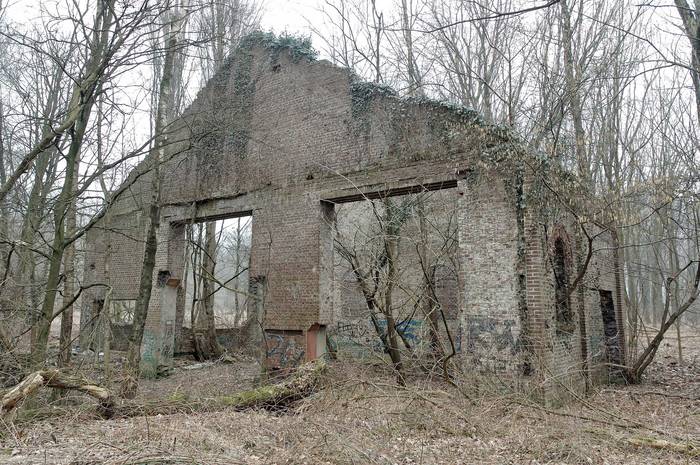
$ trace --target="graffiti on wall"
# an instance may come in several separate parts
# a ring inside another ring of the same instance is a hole
[[[398,322],[396,325],[397,332],[413,347],[417,346],[420,341],[420,332],[423,322],[420,320],[412,319],[409,319]],[[387,324],[386,320],[379,320],[379,326],[384,336],[387,332]]]
[[[339,350],[348,351],[358,356],[366,354],[367,352],[375,350],[375,343],[378,338],[374,329],[368,324],[361,320],[360,321],[342,322],[338,322],[337,325],[328,332],[329,339],[333,350],[337,352]]]
[[[305,343],[304,336],[302,331],[266,331],[266,367],[272,370],[296,366],[303,362],[305,355]]]
[[[508,366],[515,363],[514,357],[520,350],[520,344],[515,335],[513,330],[516,325],[514,320],[502,320],[488,316],[468,315],[465,320],[466,326],[466,352],[472,356],[471,358],[474,364],[480,367],[482,371],[499,372],[507,370]]]
[[[468,335],[467,350],[470,352],[485,348],[495,348],[500,351],[507,350],[514,354],[517,352],[516,343],[512,329],[515,325],[515,320],[499,320],[492,317],[471,315],[467,317],[467,327]]]
[[[375,353],[381,353],[385,352],[383,341],[387,332],[387,324],[385,319],[377,320],[378,332],[369,318],[339,322],[328,330],[329,342],[332,350],[348,351],[355,356],[365,356]],[[428,349],[429,343],[427,334],[428,328],[426,323],[421,319],[408,319],[397,322],[397,329],[399,333],[399,345],[404,348],[404,341],[414,350],[420,352]],[[462,348],[462,328],[459,321],[450,321],[450,332],[456,353],[460,353]],[[446,331],[440,325],[441,340],[446,350],[451,351],[451,345]]]
[[[146,377],[153,377],[157,375],[158,352],[158,342],[155,335],[152,331],[145,329],[144,331],[141,348],[141,372]]]

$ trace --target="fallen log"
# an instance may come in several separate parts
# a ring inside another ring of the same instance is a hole
[[[2,396],[0,403],[0,419],[14,411],[21,401],[43,386],[55,388],[75,390],[86,393],[99,400],[97,413],[103,418],[123,418],[139,416],[164,415],[186,412],[209,412],[227,409],[244,410],[258,408],[278,411],[289,408],[293,403],[312,394],[318,387],[326,368],[325,361],[319,360],[302,365],[292,374],[281,382],[230,395],[204,399],[167,399],[151,401],[117,400],[118,398],[109,390],[91,383],[83,378],[71,376],[54,369],[38,371],[28,375],[25,379]]]
[[[229,396],[224,396],[218,399],[222,405],[240,410],[244,410],[249,408],[284,409],[294,402],[308,396],[315,391],[326,368],[325,362],[320,359],[302,365],[289,377],[279,383],[265,386],[249,391],[245,391]]]
[[[659,449],[669,450],[674,452],[686,454],[696,457],[700,456],[700,444],[691,442],[679,443],[671,442],[666,440],[648,437],[638,437],[634,438],[628,438],[627,442],[635,446],[642,447],[649,447]]]
[[[115,398],[109,390],[96,385],[81,377],[67,374],[55,369],[47,369],[34,372],[25,377],[22,381],[4,394],[0,400],[0,418],[10,415],[21,402],[43,386],[59,389],[81,391],[99,400],[98,411],[102,417],[109,418],[113,414],[115,403]]]
[[[310,395],[318,388],[327,367],[323,360],[317,360],[300,366],[289,376],[278,383],[263,386],[231,395],[222,396],[206,399],[193,399],[187,400],[173,399],[145,402],[136,402],[128,401],[114,406],[113,417],[126,417],[175,414],[176,413],[208,412],[232,409],[240,411],[257,408],[276,411],[288,409],[293,403]]]

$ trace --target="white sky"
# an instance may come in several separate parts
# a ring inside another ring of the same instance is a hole
[[[312,36],[309,25],[310,21],[318,28],[323,22],[325,17],[319,10],[320,6],[324,4],[324,0],[256,0],[262,3],[261,24],[261,29],[265,31],[271,30],[277,33],[286,32],[297,35]],[[0,0],[0,5],[7,20],[20,30],[30,29],[34,25],[40,25],[46,13],[52,16],[65,15],[67,6],[74,0]],[[148,137],[149,125],[146,121],[149,113],[148,100],[141,100],[137,104],[137,111],[127,120],[128,132],[133,140],[128,141],[125,150],[138,146]],[[150,82],[148,74],[150,68],[146,66],[134,71],[138,75],[137,82]],[[96,0],[78,0],[79,4],[83,5]],[[134,159],[131,164],[137,163]],[[191,93],[196,94],[196,89]]]
[[[309,30],[306,18],[316,22],[321,16],[318,11],[318,7],[323,4],[323,0],[262,0],[264,11],[262,18],[262,30],[287,31],[291,33],[303,33],[308,34]],[[52,0],[45,1],[41,0],[11,0],[4,2],[0,0],[11,19],[20,22],[29,21],[39,16],[41,7],[47,8],[51,11],[56,8],[56,3],[61,7],[64,2]]]
[[[307,19],[315,22],[321,20],[321,15],[318,10],[319,4],[323,3],[319,0],[266,0],[264,3],[264,12],[262,18],[262,30],[270,29],[278,32],[300,33],[306,35],[310,33]]]

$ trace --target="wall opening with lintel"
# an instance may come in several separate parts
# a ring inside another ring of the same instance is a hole
[[[422,186],[360,194],[330,202],[333,213],[327,216],[332,234],[332,260],[333,264],[332,309],[327,334],[330,349],[341,357],[373,357],[387,352],[387,324],[390,316],[395,322],[400,350],[408,357],[417,359],[440,358],[461,350],[461,327],[459,317],[458,286],[459,274],[457,216],[458,191],[453,184],[440,183],[437,190],[430,190]]]

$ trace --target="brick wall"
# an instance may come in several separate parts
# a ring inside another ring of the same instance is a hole
[[[437,303],[447,318],[453,344],[460,350],[457,273],[455,266],[457,255],[456,225],[458,190],[453,188],[421,194],[395,197],[392,202],[405,217],[399,229],[399,244],[396,262],[397,276],[392,295],[392,312],[413,357],[427,355],[430,348],[429,323],[425,317],[424,303],[433,301],[424,288],[423,265],[427,272],[434,266]],[[361,357],[376,356],[376,352],[382,353],[384,349],[373,323],[364,295],[350,264],[340,251],[336,250],[333,258],[334,268],[334,304],[329,333],[339,352]],[[385,268],[378,264],[383,255],[385,234],[379,218],[386,217],[382,201],[360,201],[337,205],[335,215],[338,248],[344,249],[358,257],[362,274],[381,273],[376,297],[378,308],[374,310],[382,332],[386,330],[386,323],[382,313],[386,283]],[[446,353],[451,353],[451,346],[439,309],[435,309],[439,321],[437,327]],[[428,262],[422,265],[418,250],[422,245],[419,208],[424,218],[425,245]]]
[[[533,359],[539,370],[532,378],[531,385],[542,399],[548,402],[557,402],[585,391],[590,385],[608,381],[612,369],[605,365],[610,359],[606,349],[601,306],[601,292],[609,292],[612,297],[619,332],[619,344],[624,358],[624,336],[626,313],[621,295],[622,278],[613,233],[600,227],[601,223],[589,215],[595,208],[582,193],[569,204],[563,204],[556,197],[559,192],[571,191],[572,187],[543,172],[528,174],[525,184],[525,192],[540,200],[529,203],[524,210],[527,320]],[[563,323],[558,317],[557,301],[556,242],[563,244],[571,320]],[[585,265],[589,247],[588,240],[582,228],[593,238],[591,260]],[[585,272],[576,286],[574,282],[583,268]],[[543,179],[549,184],[549,189],[541,189]],[[572,209],[582,214],[577,220],[572,213]]]
[[[167,271],[176,284],[183,274],[182,223],[252,213],[250,277],[257,285],[261,322],[270,337],[288,339],[290,350],[283,359],[296,359],[305,348],[309,328],[337,323],[338,305],[355,306],[358,302],[334,298],[334,286],[346,276],[332,265],[332,232],[327,225],[335,203],[444,187],[458,187],[459,273],[451,286],[459,288],[455,313],[466,372],[479,374],[488,373],[554,390],[549,374],[564,374],[570,385],[583,386],[583,339],[590,348],[587,362],[592,374],[598,360],[600,306],[597,289],[574,297],[575,327],[568,339],[556,334],[553,276],[548,257],[548,233],[556,223],[565,225],[576,249],[578,233],[554,196],[534,196],[543,189],[533,168],[542,166],[506,129],[487,125],[473,112],[427,100],[401,99],[388,90],[360,82],[347,71],[323,61],[294,60],[289,53],[254,47],[239,51],[209,83],[176,124],[163,168],[163,209],[153,293],[144,344],[144,358],[154,367],[168,361],[172,347],[171,328],[175,304],[168,286],[157,285],[157,273]],[[133,184],[112,206],[109,216],[89,233],[86,279],[109,281],[122,299],[138,291],[144,221],[137,216],[147,204],[150,181],[142,172],[145,164],[132,173]],[[595,275],[580,285],[610,288],[616,284],[610,271],[613,253],[601,250],[591,267]],[[587,324],[586,338],[580,338],[579,319]],[[119,234],[109,231],[111,221],[122,229]]]
[[[518,232],[515,205],[515,194],[497,174],[490,170],[472,171],[459,185],[461,195],[459,224],[460,272],[462,286],[460,300],[463,309],[462,320],[462,350],[465,355],[466,370],[473,374],[488,375],[505,381],[517,379],[524,372],[522,356],[523,346],[521,336],[523,323],[519,314],[518,283]]]

